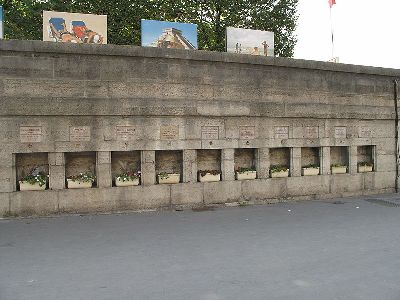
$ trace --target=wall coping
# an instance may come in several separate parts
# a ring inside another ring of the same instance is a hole
[[[246,55],[222,52],[199,50],[187,50],[165,49],[127,45],[116,45],[110,44],[104,45],[74,44],[47,42],[31,40],[0,40],[0,52],[16,52],[39,53],[62,54],[89,55],[114,56],[139,57],[177,59],[203,61],[246,64],[274,66],[292,68],[319,70],[338,72],[377,75],[395,77],[400,77],[400,69],[385,68],[347,64],[288,58],[278,57],[266,57]]]

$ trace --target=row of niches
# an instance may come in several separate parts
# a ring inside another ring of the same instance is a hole
[[[16,177],[18,190],[43,190],[49,188],[49,180],[53,180],[49,174],[48,153],[29,153],[27,154],[16,154]],[[97,186],[96,167],[96,152],[70,152],[65,154],[65,175],[67,188],[89,188]],[[141,151],[126,151],[122,152],[111,152],[111,173],[113,185],[118,187],[123,186],[140,185],[142,176],[141,169]],[[183,182],[183,150],[165,151],[155,151],[155,172],[157,184],[171,184]],[[221,150],[203,150],[196,150],[197,178],[198,182],[206,182],[221,181],[222,177]],[[235,149],[234,157],[235,180],[248,180],[257,178],[257,149]],[[290,171],[290,164],[291,148],[269,148],[269,169],[271,178],[291,176]],[[302,147],[301,152],[301,176],[319,175],[321,163],[321,147]],[[330,147],[331,174],[349,173],[349,147],[341,146]],[[374,146],[357,146],[357,158],[358,172],[372,172],[374,168]]]

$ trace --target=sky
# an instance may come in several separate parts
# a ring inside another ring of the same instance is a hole
[[[197,49],[197,25],[188,23],[182,23],[161,21],[151,20],[147,20],[141,19],[142,34],[141,38],[142,46],[148,46],[162,35],[164,29],[173,27],[182,31],[182,35],[187,38],[192,45]]]
[[[339,63],[353,64],[400,69],[400,0],[336,0],[336,4],[332,8],[332,25],[334,33],[334,57],[339,57]],[[332,57],[331,29],[330,12],[328,0],[299,0],[298,9],[299,18],[296,33],[298,40],[295,50],[294,58],[323,61],[329,61]]]

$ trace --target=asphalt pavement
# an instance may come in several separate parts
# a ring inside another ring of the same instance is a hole
[[[218,208],[207,211],[168,211],[107,215],[61,216],[31,219],[0,219],[0,300],[23,299],[35,300],[94,299],[169,299],[173,300],[284,299],[326,300],[331,299],[391,299],[400,300],[400,203],[396,194],[364,198],[338,199],[240,207]]]

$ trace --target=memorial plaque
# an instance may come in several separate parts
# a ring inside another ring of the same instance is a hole
[[[90,127],[88,126],[81,126],[77,127],[70,127],[70,141],[90,141],[91,136],[90,131]]]
[[[201,131],[201,138],[206,140],[219,139],[219,127],[217,126],[202,126]]]
[[[20,139],[21,143],[37,143],[42,141],[42,127],[40,126],[21,126],[20,129]]]
[[[335,130],[334,135],[336,139],[345,139],[347,136],[347,128],[345,127],[335,127]]]
[[[289,127],[285,126],[287,127],[275,127],[274,129],[274,133],[275,139],[288,139],[289,137]]]
[[[136,133],[136,129],[134,126],[130,126],[128,125],[126,126],[116,126],[116,136],[117,140],[125,141],[132,140],[135,138]]]
[[[241,139],[250,140],[255,139],[255,127],[253,126],[240,126],[239,131],[239,138]]]
[[[160,127],[160,139],[163,140],[177,140],[179,137],[179,126],[173,125],[168,125],[164,126],[164,125]]]
[[[312,139],[319,138],[319,127],[317,126],[311,126],[309,127],[304,127],[304,133],[303,137],[306,138]]]
[[[370,128],[368,127],[360,127],[359,130],[359,137],[362,138],[371,137],[372,133]]]

